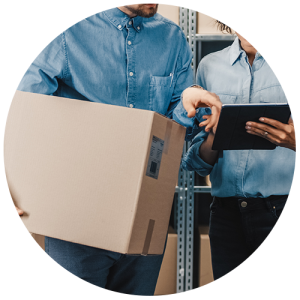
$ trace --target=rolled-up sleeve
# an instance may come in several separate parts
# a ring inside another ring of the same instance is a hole
[[[186,135],[185,137],[186,141],[190,141],[200,130],[201,132],[201,128],[199,128],[199,124],[198,120],[194,117],[190,119],[187,115],[187,112],[183,106],[182,101],[183,100],[181,100],[175,109],[173,113],[173,119],[177,122],[185,127],[186,127]]]
[[[190,147],[187,152],[184,156],[182,160],[182,165],[183,169],[190,171],[195,171],[202,176],[205,176],[210,174],[213,168],[213,166],[208,164],[202,160],[199,154],[199,149],[201,145],[205,140],[207,137],[208,133],[204,132],[206,131],[201,131],[193,140]]]
[[[211,114],[211,112],[210,108],[198,108],[196,111],[196,116],[192,118],[187,117],[187,112],[183,106],[182,100],[181,100],[175,109],[173,113],[173,119],[180,124],[186,127],[186,138],[185,136],[186,141],[191,141],[197,134],[203,130],[203,128],[199,127],[199,122],[200,124],[203,120],[204,122],[203,115],[207,115]]]

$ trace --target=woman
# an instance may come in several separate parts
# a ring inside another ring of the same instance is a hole
[[[210,237],[214,278],[217,279],[231,271],[251,255],[261,244],[273,228],[286,202],[292,181],[295,162],[295,136],[293,123],[291,119],[288,124],[283,124],[275,120],[264,118],[259,119],[262,123],[249,122],[245,125],[246,131],[250,134],[258,135],[278,145],[275,150],[242,150],[220,151],[211,150],[221,105],[214,104],[211,116],[206,108],[200,108],[196,114],[196,110],[206,90],[210,93],[219,96],[221,103],[282,103],[287,101],[283,91],[276,77],[264,59],[250,43],[237,33],[237,37],[231,46],[221,51],[210,54],[203,58],[198,67],[196,81],[199,86],[191,87],[184,91],[181,104],[187,111],[186,115],[191,117],[188,130],[190,136],[194,134],[196,126],[206,126],[205,130],[200,131],[193,140],[191,146],[183,159],[183,167],[188,170],[194,170],[203,176],[210,174],[212,189],[213,202],[211,206],[210,225]],[[176,119],[183,119],[184,115],[178,107]],[[225,25],[221,23],[222,28],[231,33],[231,29]]]

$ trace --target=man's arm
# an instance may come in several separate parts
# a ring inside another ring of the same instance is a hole
[[[21,91],[50,95],[52,95],[57,91],[58,87],[58,79],[64,80],[68,75],[68,70],[67,57],[65,51],[65,39],[64,34],[61,34],[48,45],[38,56],[30,66],[23,77],[17,89]]]
[[[180,102],[182,92],[193,83],[193,72],[191,67],[192,57],[192,53],[189,46],[183,33],[181,33],[181,46],[176,65],[176,69],[174,75],[173,73],[174,87],[172,97],[166,116],[173,119],[174,117],[174,110]],[[181,122],[177,119],[176,121],[181,124]]]
[[[196,115],[196,109],[202,107],[211,107],[211,117],[205,121],[198,124],[201,127],[205,126],[205,131],[208,132],[214,127],[218,120],[222,106],[222,104],[218,96],[215,94],[205,90],[202,88],[193,87],[189,87],[183,92],[182,96],[182,100],[183,106],[187,112],[187,115],[190,119]]]
[[[187,129],[186,140],[190,140],[200,132],[202,127],[206,126],[205,131],[209,132],[214,125],[218,118],[222,105],[221,101],[217,95],[206,90],[206,86],[203,80],[203,65],[201,61],[199,65],[197,71],[196,82],[198,86],[191,86],[184,90],[182,94],[182,99],[174,111],[174,120],[188,128]],[[208,114],[210,110],[212,118],[203,123],[202,114]]]

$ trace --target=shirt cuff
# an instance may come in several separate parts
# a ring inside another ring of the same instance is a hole
[[[188,141],[192,140],[203,128],[199,128],[199,122],[196,116],[192,118],[187,117],[187,112],[183,106],[182,100],[182,96],[181,94],[181,99],[177,106],[176,107],[173,113],[173,119],[177,122],[185,127],[186,127],[186,133],[185,140]],[[201,119],[200,116],[199,119]]]
[[[183,106],[182,99],[182,93],[181,95],[181,99],[178,104],[174,110],[173,114],[173,118],[175,121],[188,128],[191,127],[193,127],[194,119],[195,118],[190,118],[187,116],[187,112]]]
[[[199,127],[199,122],[200,124],[203,120],[204,122],[203,115],[209,115],[211,114],[211,110],[209,107],[205,108],[197,108],[195,117],[191,118],[187,117],[187,112],[183,106],[182,96],[183,92],[181,95],[181,99],[176,107],[173,112],[173,119],[177,122],[185,127],[186,127],[186,133],[185,140],[187,141],[191,141],[197,134],[203,130],[203,128]]]
[[[195,171],[201,175],[201,176],[205,176],[210,174],[213,168],[213,166],[209,164],[202,160],[199,154],[199,149],[204,140],[202,140],[192,145],[184,156],[182,160],[182,165],[183,169],[190,171]]]

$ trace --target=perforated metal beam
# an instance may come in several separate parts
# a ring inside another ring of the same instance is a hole
[[[177,244],[177,292],[181,292],[192,289],[193,279],[193,250],[194,228],[194,172],[189,172],[180,168],[178,182],[178,186],[176,189],[178,196],[175,207],[175,226],[177,230],[178,241]],[[192,67],[194,71],[194,80],[195,78],[195,69],[194,62],[195,52],[196,20],[196,12],[184,8],[180,8],[180,16],[179,18],[180,26],[188,40],[190,46],[193,54]],[[182,153],[185,154],[189,146],[186,142]]]

